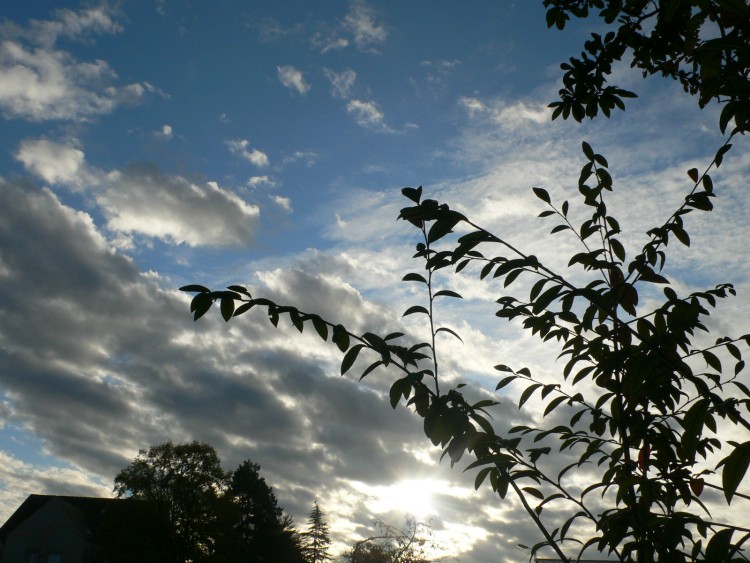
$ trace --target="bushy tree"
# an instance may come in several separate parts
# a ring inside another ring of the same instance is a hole
[[[232,562],[240,560],[249,562],[300,563],[304,562],[292,520],[278,505],[274,492],[259,473],[260,466],[246,460],[232,474],[223,470],[218,454],[212,446],[199,442],[174,445],[168,442],[141,451],[133,462],[115,477],[115,490],[117,497],[143,501],[117,511],[121,517],[109,526],[110,530],[132,528],[132,524],[125,524],[132,515],[145,514],[138,517],[139,522],[150,522],[142,540],[151,538],[160,545],[158,552],[163,555],[167,546],[171,547],[169,556],[161,559],[175,561]],[[107,533],[107,543],[114,546],[127,544],[133,534]],[[120,557],[118,550],[113,548],[108,551]]]
[[[325,515],[315,500],[313,508],[308,515],[308,530],[301,534],[302,544],[302,548],[305,559],[308,563],[321,563],[331,560],[332,558],[329,552],[330,540],[329,526],[325,520]]]
[[[175,532],[177,539],[177,558],[181,561],[187,560],[200,561],[215,552],[214,539],[217,533],[217,515],[214,509],[227,487],[229,475],[222,469],[219,457],[214,448],[204,443],[194,441],[189,443],[175,445],[169,442],[140,451],[135,460],[115,477],[115,493],[118,498],[130,498],[147,501],[157,507],[166,517]]]

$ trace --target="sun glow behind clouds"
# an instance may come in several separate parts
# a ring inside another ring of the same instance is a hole
[[[433,497],[436,493],[445,491],[449,484],[444,481],[428,479],[416,479],[412,480],[403,480],[388,486],[369,486],[363,483],[359,483],[357,488],[370,497],[366,502],[368,508],[376,514],[380,514],[395,511],[411,515],[419,519],[424,519],[429,516],[436,514],[436,509],[433,503]]]

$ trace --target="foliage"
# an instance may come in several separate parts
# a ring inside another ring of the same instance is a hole
[[[644,76],[658,74],[678,80],[686,92],[697,95],[700,107],[705,107],[713,98],[725,103],[719,123],[722,133],[733,118],[739,131],[750,131],[750,5],[743,0],[560,0],[544,0],[548,27],[563,29],[572,17],[589,18],[594,10],[607,26],[615,29],[604,34],[592,33],[580,56],[562,64],[564,86],[559,93],[560,99],[551,105],[554,109],[553,117],[571,115],[579,122],[586,116],[593,117],[600,111],[608,116],[615,107],[624,109],[622,98],[633,97],[634,93],[606,83],[613,64],[621,59],[628,50],[632,53],[631,66],[642,70]]]
[[[329,553],[330,539],[329,526],[325,520],[325,515],[315,500],[314,505],[308,516],[308,527],[307,531],[301,534],[302,538],[302,549],[305,559],[309,563],[321,563],[332,559]]]
[[[409,516],[406,522],[406,529],[401,529],[379,520],[375,522],[378,529],[377,534],[356,542],[349,552],[344,555],[343,559],[344,563],[427,563],[443,561],[446,557],[433,555],[442,550],[431,537],[432,533],[430,526]]]
[[[108,552],[121,556],[116,546],[127,546],[133,533],[131,513],[136,510],[146,513],[138,518],[138,522],[150,522],[142,538],[132,544],[143,546],[151,537],[162,553],[170,546],[169,556],[164,555],[160,560],[218,562],[229,561],[303,563],[303,559],[291,518],[283,513],[271,488],[259,474],[260,466],[249,461],[243,462],[234,473],[224,472],[219,456],[211,445],[195,442],[174,445],[169,442],[140,451],[136,459],[115,477],[115,490],[117,497],[145,501],[134,505],[111,524],[107,537]],[[143,560],[135,555],[130,560]],[[133,545],[125,553],[132,554]]]
[[[178,560],[200,560],[213,552],[217,518],[215,511],[210,508],[215,506],[228,484],[228,474],[222,469],[219,457],[214,448],[205,443],[195,442],[175,445],[169,442],[140,451],[135,460],[115,477],[115,493],[118,498],[128,497],[151,502],[163,512],[175,531],[178,541]]]
[[[592,10],[618,30],[589,39],[581,56],[564,65],[563,88],[551,114],[580,120],[620,107],[632,93],[606,83],[614,62],[632,51],[632,65],[647,74],[661,74],[679,80],[687,92],[697,95],[702,108],[713,98],[725,104],[719,121],[722,132],[734,121],[734,129],[705,172],[689,169],[684,202],[646,234],[646,243],[634,252],[625,249],[619,223],[607,208],[607,196],[615,187],[606,159],[583,142],[584,161],[577,185],[580,203],[556,203],[543,187],[532,190],[546,207],[539,217],[555,221],[549,237],[568,235],[580,246],[563,273],[482,227],[444,203],[422,198],[422,187],[401,190],[410,203],[398,215],[419,231],[414,257],[421,265],[402,279],[425,290],[424,302],[412,305],[403,314],[423,317],[430,334],[426,342],[407,342],[402,332],[357,334],[314,313],[254,296],[238,284],[217,292],[196,284],[181,289],[195,294],[190,307],[196,321],[217,302],[225,322],[259,308],[275,327],[284,315],[299,332],[310,326],[324,340],[331,340],[343,354],[341,375],[352,369],[359,358],[370,357],[361,378],[382,367],[397,373],[388,396],[394,409],[402,401],[424,419],[424,433],[454,464],[467,455],[477,488],[488,484],[501,499],[514,494],[539,532],[539,542],[528,547],[531,557],[549,548],[563,561],[574,561],[590,549],[606,553],[622,562],[748,561],[744,551],[750,531],[725,520],[724,508],[750,499],[739,490],[750,464],[749,421],[750,389],[740,378],[745,366],[741,353],[750,343],[750,334],[708,338],[710,314],[720,301],[736,294],[730,283],[682,295],[670,286],[666,268],[668,243],[690,246],[687,222],[698,212],[712,211],[715,194],[709,171],[720,166],[734,136],[750,130],[750,40],[750,7],[742,0],[545,0],[548,25],[563,29],[571,16],[587,18]],[[516,385],[519,409],[540,405],[544,412],[538,426],[502,426],[503,419],[491,423],[490,411],[499,404],[491,398],[470,403],[462,393],[463,383],[446,390],[439,368],[438,335],[460,337],[452,328],[438,325],[437,306],[443,298],[460,299],[458,292],[435,285],[452,270],[457,275],[474,275],[498,289],[497,317],[519,324],[533,336],[558,347],[563,372],[551,381],[535,376],[528,367],[494,366],[503,375],[495,391]],[[711,513],[703,500],[705,490],[722,494],[710,501],[723,509]],[[512,284],[523,289],[523,297],[510,294]],[[382,555],[382,549],[372,548],[373,558]]]
[[[278,506],[275,495],[259,472],[260,465],[245,460],[232,475],[228,495],[234,502],[238,510],[238,521],[236,527],[244,549],[241,560],[249,562],[268,562],[303,563],[303,559],[296,531],[291,517],[284,514],[282,508]]]
[[[375,356],[361,377],[382,366],[402,372],[391,386],[390,399],[394,409],[402,400],[424,418],[425,434],[453,463],[470,453],[478,487],[487,482],[502,499],[512,490],[543,537],[530,552],[551,548],[567,562],[566,550],[576,545],[611,553],[622,561],[725,561],[737,557],[750,532],[711,516],[700,498],[705,487],[722,491],[727,504],[740,495],[737,491],[750,463],[750,442],[720,441],[718,432],[741,435],[730,428],[750,429],[742,411],[750,406],[750,389],[737,378],[744,367],[740,346],[750,343],[750,335],[719,338],[708,344],[695,344],[696,334],[707,331],[705,320],[718,301],[736,293],[730,284],[681,296],[668,285],[665,268],[667,243],[691,244],[684,222],[692,212],[711,210],[714,195],[711,177],[694,169],[688,172],[692,188],[681,206],[649,234],[647,243],[628,261],[618,222],[608,211],[604,196],[614,188],[605,158],[583,143],[584,163],[578,184],[582,205],[591,215],[575,227],[570,203],[554,204],[546,189],[534,188],[534,193],[548,208],[539,215],[558,220],[551,233],[565,233],[578,241],[582,250],[569,259],[570,274],[559,273],[445,205],[422,197],[422,188],[402,190],[411,203],[399,215],[421,232],[414,257],[422,262],[423,270],[408,273],[403,280],[420,284],[426,291],[427,305],[413,305],[403,314],[424,316],[432,334],[430,341],[401,345],[402,333],[357,335],[318,316],[252,296],[247,289],[236,285],[218,293],[196,285],[182,289],[197,292],[191,307],[197,320],[217,301],[226,321],[259,306],[274,325],[286,314],[299,332],[310,324],[323,340],[330,338],[344,354],[340,373],[346,373],[365,350]],[[435,274],[450,268],[508,288],[522,276],[530,289],[527,299],[501,294],[497,317],[518,322],[542,341],[559,344],[564,365],[560,380],[544,381],[536,378],[529,369],[495,366],[504,376],[496,390],[513,383],[520,386],[520,409],[534,396],[544,404],[544,415],[564,416],[569,422],[555,426],[495,428],[488,412],[498,402],[486,399],[470,405],[461,392],[462,385],[441,391],[436,339],[440,333],[458,336],[452,329],[436,325],[436,300],[461,297],[456,291],[434,287]],[[555,470],[556,449],[572,460],[561,472]],[[662,303],[644,309],[642,295],[655,302],[662,287]],[[728,143],[718,152],[712,166],[719,166]],[[496,246],[506,251],[496,256],[486,253]],[[464,233],[457,239],[448,235],[456,229]],[[589,479],[582,489],[576,483]]]

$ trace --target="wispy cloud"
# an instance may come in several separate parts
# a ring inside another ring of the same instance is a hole
[[[345,70],[340,72],[336,72],[328,68],[324,68],[324,73],[331,85],[331,92],[332,96],[342,99],[348,99],[357,77],[356,72],[350,69]]]
[[[251,150],[249,141],[245,139],[235,139],[226,142],[230,152],[234,155],[244,159],[258,167],[265,167],[269,165],[269,160],[267,155],[258,149],[252,148]]]
[[[346,16],[344,22],[344,28],[353,34],[355,44],[360,49],[374,49],[374,46],[384,43],[388,35],[385,26],[377,21],[375,11],[372,7],[362,0],[354,0],[351,5],[349,12]]]
[[[280,82],[286,87],[294,91],[303,96],[307,94],[311,87],[305,80],[302,72],[297,69],[293,66],[278,66],[277,71]]]
[[[364,101],[355,99],[348,102],[347,107],[348,114],[352,115],[358,125],[376,132],[385,133],[392,133],[393,131],[385,122],[385,115],[376,103],[372,101]]]
[[[303,151],[296,151],[291,155],[288,156],[283,159],[283,164],[289,164],[302,161],[307,167],[312,166],[316,163],[319,156],[317,153],[311,150],[305,150]]]

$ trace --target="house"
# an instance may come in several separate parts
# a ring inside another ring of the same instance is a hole
[[[113,563],[123,561],[168,561],[168,556],[165,551],[170,545],[168,528],[157,511],[152,510],[152,506],[142,501],[100,498],[32,494],[25,500],[0,529],[0,563]]]

